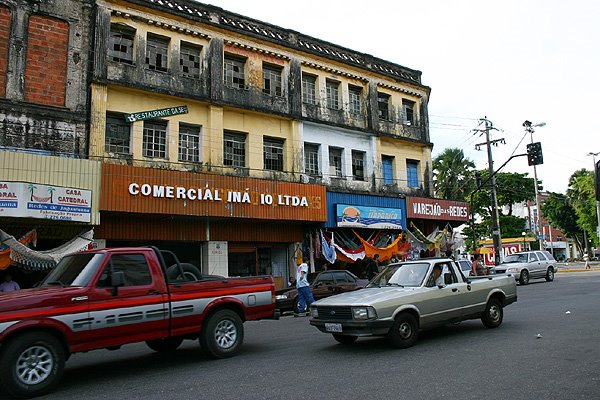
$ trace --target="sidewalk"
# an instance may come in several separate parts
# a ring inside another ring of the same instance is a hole
[[[581,272],[600,271],[600,262],[596,261],[589,262],[590,269],[586,269],[584,262],[560,263],[556,263],[557,269],[556,273],[571,272]]]

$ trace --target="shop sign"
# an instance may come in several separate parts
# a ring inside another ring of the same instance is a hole
[[[402,209],[352,205],[342,204],[336,204],[336,226],[341,227],[370,228],[373,229],[403,229],[403,224],[405,220]]]
[[[521,243],[509,243],[507,244],[502,244],[502,251],[503,259],[507,256],[524,250]],[[483,254],[484,264],[491,266],[495,265],[495,255],[493,252],[493,247],[485,247],[489,249],[489,252]]]
[[[256,195],[252,196],[250,191],[243,191],[229,190],[207,187],[203,188],[161,185],[153,185],[146,183],[141,184],[136,182],[133,182],[128,185],[128,191],[130,195],[135,196],[162,198],[168,198],[195,201],[225,202],[230,203],[242,203],[253,204],[253,196],[259,205],[271,205],[295,207],[309,207],[308,196],[300,196],[284,194],[258,193],[253,193]]]
[[[327,217],[325,202],[326,193],[324,186],[213,174],[194,173],[179,171],[166,171],[155,169],[113,164],[103,164],[103,171],[100,210],[111,211],[194,216],[244,218],[301,221],[324,221]]]
[[[188,107],[184,105],[185,106],[180,106],[161,109],[128,114],[125,115],[126,121],[132,123],[137,121],[154,119],[159,118],[166,117],[188,113]]]
[[[67,221],[90,222],[91,218],[92,191],[88,190],[45,185],[36,183],[14,182],[0,182],[0,217],[15,217],[49,219]]]
[[[407,197],[407,217],[410,218],[429,219],[455,221],[469,221],[469,213],[468,204],[464,202],[414,197]]]

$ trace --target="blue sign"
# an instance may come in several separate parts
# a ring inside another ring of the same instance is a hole
[[[391,208],[337,204],[336,207],[336,226],[341,227],[371,228],[374,229],[403,229],[403,222],[405,219],[402,208]]]

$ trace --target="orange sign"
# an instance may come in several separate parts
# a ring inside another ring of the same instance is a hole
[[[320,222],[326,220],[325,187],[321,185],[292,183],[251,178],[164,170],[121,165],[103,164],[100,207],[101,211],[116,211],[134,213],[163,214],[281,220],[308,221]]]

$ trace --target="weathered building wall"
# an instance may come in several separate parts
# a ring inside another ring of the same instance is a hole
[[[416,196],[421,196],[428,197],[433,195],[433,189],[431,185],[431,148],[420,146],[414,143],[398,141],[387,137],[380,137],[380,154],[383,156],[389,156],[394,158],[393,165],[394,179],[400,193]],[[418,187],[407,187],[407,161],[416,161],[418,164],[418,175],[419,183]]]
[[[0,22],[0,135],[0,146],[7,147],[40,150],[52,153],[65,153],[83,155],[87,154],[88,71],[88,56],[91,51],[93,0],[73,0],[44,2],[29,0],[0,0],[0,20],[7,23]]]
[[[430,89],[421,84],[419,72],[268,24],[229,13],[218,8],[182,0],[169,2],[175,7],[169,7],[170,18],[159,12],[163,8],[157,3],[131,1],[126,3],[107,1],[100,2],[99,16],[98,42],[107,41],[110,31],[106,24],[123,24],[136,29],[135,57],[143,61],[147,33],[151,32],[170,37],[170,57],[175,60],[178,56],[176,45],[184,34],[205,38],[208,43],[200,79],[178,87],[179,73],[177,68],[172,68],[159,79],[140,62],[130,65],[104,60],[96,63],[95,76],[101,78],[107,76],[113,83],[132,87],[149,88],[184,98],[205,99],[215,103],[359,130],[368,134],[374,132],[411,140],[429,145],[426,111]],[[223,56],[239,57],[244,63],[245,83],[242,89],[224,84]],[[283,92],[276,96],[263,93],[262,84],[262,69],[265,64],[279,66],[282,71]],[[308,104],[302,101],[302,72],[317,76],[317,104]],[[326,80],[340,82],[339,108],[334,109],[326,104]],[[389,118],[379,119],[377,112],[377,91],[390,94]],[[362,111],[352,114],[348,108],[350,86],[361,88]],[[413,124],[405,124],[402,115],[403,99],[415,102]]]

